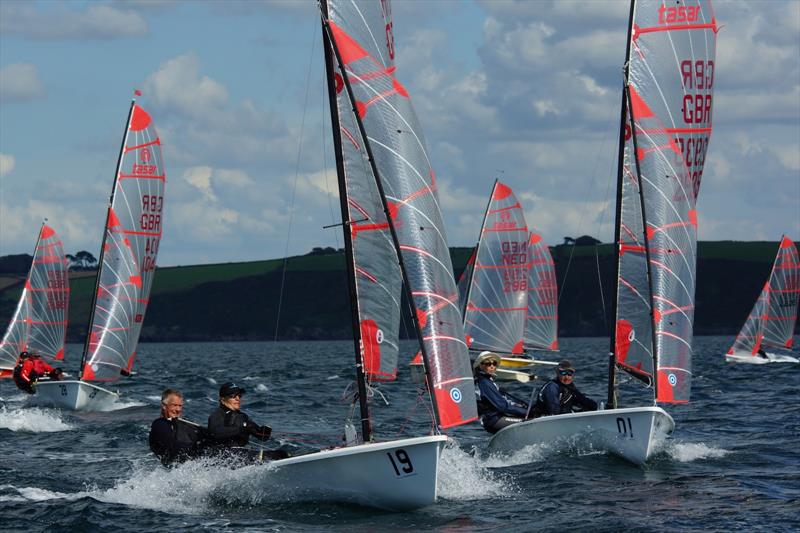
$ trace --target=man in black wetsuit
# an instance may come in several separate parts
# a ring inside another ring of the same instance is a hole
[[[180,418],[183,408],[183,397],[179,391],[171,389],[165,389],[162,394],[161,403],[161,416],[152,423],[149,438],[149,445],[151,450],[161,461],[166,467],[175,462],[182,462],[202,455],[205,447],[205,428]]]
[[[575,370],[569,360],[561,360],[555,370],[556,376],[550,381],[543,385],[538,394],[536,402],[531,412],[534,417],[563,414],[579,411],[597,411],[597,403],[580,392],[573,382]]]
[[[220,453],[226,452],[244,459],[256,461],[263,459],[282,459],[288,456],[283,450],[252,450],[241,448],[247,445],[251,436],[263,441],[269,440],[272,429],[268,426],[261,426],[254,422],[244,413],[240,409],[242,396],[246,390],[234,383],[230,382],[222,385],[219,391],[220,404],[210,415],[208,419],[208,434],[215,452]]]

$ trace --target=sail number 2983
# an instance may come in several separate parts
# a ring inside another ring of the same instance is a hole
[[[393,452],[387,452],[387,455],[396,475],[402,477],[412,474],[414,469],[409,456],[405,450],[401,449],[398,449]]]

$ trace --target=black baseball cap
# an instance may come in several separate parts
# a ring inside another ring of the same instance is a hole
[[[243,394],[247,391],[242,387],[238,386],[235,382],[227,382],[220,387],[219,392],[220,397],[229,397]]]

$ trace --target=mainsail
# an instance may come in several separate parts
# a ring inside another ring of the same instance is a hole
[[[800,292],[800,260],[796,246],[788,237],[783,236],[769,277],[760,294],[751,312],[729,351],[729,354],[741,353],[755,355],[765,348],[779,348],[790,349],[793,344],[793,335],[796,322]]]
[[[477,417],[471,370],[458,307],[458,298],[436,190],[437,186],[420,128],[406,89],[396,76],[390,2],[331,0],[323,11],[344,84],[358,117],[359,127],[366,137],[365,147],[377,176],[377,185],[383,197],[384,211],[388,213],[395,246],[400,248],[401,269],[410,294],[439,426],[445,428],[469,422]]]
[[[524,345],[526,349],[545,350],[558,350],[558,290],[554,263],[549,248],[538,233],[531,231],[528,246],[529,259],[528,282],[527,315],[524,336]]]
[[[482,225],[467,295],[464,316],[464,325],[468,346],[474,350],[487,350],[520,355],[523,351],[523,338],[527,313],[528,246],[529,234],[523,211],[511,188],[499,181],[495,181]]]
[[[69,298],[68,267],[61,241],[53,229],[48,224],[43,224],[38,237],[30,269],[17,307],[0,345],[0,371],[8,371],[14,369],[19,352],[26,351],[36,353],[51,361],[63,360]]]
[[[681,0],[669,5],[660,0],[643,0],[632,3],[623,109],[621,156],[618,191],[618,283],[616,309],[615,357],[620,367],[655,385],[656,401],[668,403],[686,403],[690,398],[692,342],[695,285],[697,222],[696,202],[712,125],[712,110],[717,26],[710,0]]]
[[[116,381],[120,376],[121,371],[130,372],[132,366],[156,268],[156,259],[162,234],[165,178],[160,140],[148,113],[133,101],[131,106],[113,186],[101,253],[98,282],[82,367],[81,379],[92,381]]]

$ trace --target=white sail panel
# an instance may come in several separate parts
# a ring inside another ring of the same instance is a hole
[[[707,147],[711,133],[717,26],[710,0],[681,0],[667,4],[660,0],[641,0],[635,4],[629,63],[628,94],[634,123],[635,161],[643,202],[652,291],[651,299],[655,339],[656,369],[656,400],[667,403],[684,403],[689,401],[691,386],[692,331],[694,310],[697,224],[696,201],[700,186]]]
[[[796,247],[788,237],[783,236],[770,275],[745,323],[728,352],[730,354],[748,354],[756,356],[760,350],[767,348],[781,348],[788,349],[792,347],[794,330],[797,318],[798,300],[800,293],[800,261]]]
[[[527,315],[524,336],[524,347],[528,349],[557,351],[558,347],[558,289],[554,262],[548,246],[544,242],[541,235],[531,230],[528,247],[529,257],[527,311]]]
[[[15,312],[0,344],[0,370],[10,370],[14,368],[19,352],[26,351],[38,354],[51,362],[62,360],[64,356],[64,345],[66,333],[69,296],[68,267],[61,240],[50,226],[43,224],[40,230],[28,276]]]
[[[165,176],[160,141],[149,115],[138,104],[134,104],[126,131],[111,203],[108,214],[100,265],[99,280],[82,375],[83,380],[114,381],[120,377],[120,371],[130,372],[132,366],[156,268],[156,259],[162,234]]]
[[[523,339],[527,312],[528,248],[529,234],[523,211],[511,188],[496,180],[485,213],[464,314],[464,327],[469,348],[476,351],[489,350],[502,353],[519,354],[523,353]]]
[[[361,347],[364,373],[370,380],[389,381],[396,379],[399,347],[400,310],[402,279],[398,260],[381,200],[358,126],[340,72],[336,69],[334,83],[342,141],[341,154],[344,165],[351,238],[360,329]]]
[[[424,350],[425,362],[439,425],[444,428],[468,422],[477,418],[471,369],[458,306],[458,298],[438,200],[436,179],[428,157],[423,136],[406,89],[397,77],[394,62],[395,51],[390,2],[341,0],[328,2],[329,26],[338,57],[345,70],[345,75],[354,94],[356,111],[365,129],[400,246],[406,282],[410,288]]]

